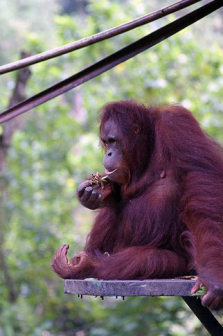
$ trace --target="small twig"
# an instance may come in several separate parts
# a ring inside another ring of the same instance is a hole
[[[57,48],[34,55],[2,66],[0,66],[0,74],[4,74],[12,71],[32,65],[37,63],[51,59],[62,55],[85,47],[96,43],[110,38],[121,34],[153,21],[157,20],[170,14],[180,10],[196,3],[203,0],[182,0],[175,3],[141,17],[129,22],[96,34],[82,39]]]
[[[94,174],[91,174],[89,178],[89,181],[90,179],[92,185],[94,184],[98,185],[101,189],[104,189],[104,185],[109,182],[108,177],[108,175],[102,176],[98,173]]]

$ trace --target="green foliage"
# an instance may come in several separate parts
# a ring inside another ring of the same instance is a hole
[[[201,284],[199,290],[198,290],[192,295],[195,296],[202,296],[207,293],[207,289],[203,286]]]
[[[57,248],[64,243],[70,243],[70,256],[81,249],[95,213],[79,206],[75,196],[77,185],[90,174],[103,171],[102,158],[98,137],[98,112],[103,104],[113,100],[134,98],[147,104],[171,103],[179,103],[192,110],[207,132],[223,143],[222,129],[223,125],[223,79],[223,50],[215,43],[208,48],[201,46],[195,38],[193,28],[189,28],[164,42],[72,91],[37,108],[23,117],[23,126],[14,136],[4,176],[7,186],[7,197],[1,210],[4,215],[4,224],[1,229],[4,234],[4,247],[8,269],[19,297],[12,305],[8,299],[8,288],[2,271],[0,275],[0,333],[7,336],[22,335],[78,335],[100,335],[105,336],[118,335],[155,335],[205,335],[204,331],[180,299],[149,298],[135,298],[124,301],[106,298],[103,303],[99,299],[89,298],[80,299],[63,295],[63,282],[54,275],[50,268],[51,260]],[[49,43],[49,35],[56,45],[62,45],[130,20],[144,14],[150,10],[151,4],[144,0],[137,0],[121,2],[104,0],[99,2],[91,1],[84,16],[53,15],[56,11],[49,0],[46,4],[41,0],[29,4],[25,1],[12,1],[9,9],[5,0],[1,2],[0,15],[3,20],[3,49],[0,53],[0,60],[12,60],[20,43],[35,53],[51,47]],[[143,27],[101,43],[37,65],[32,68],[32,77],[26,92],[30,96],[86,67],[91,64],[154,30],[168,20],[164,19],[159,22]],[[14,74],[4,77],[0,85],[2,91],[1,110],[6,106],[14,83]],[[39,25],[36,12],[44,14]],[[26,29],[17,29],[22,21]]]

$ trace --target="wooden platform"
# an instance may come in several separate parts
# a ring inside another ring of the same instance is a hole
[[[144,281],[134,280],[135,281],[127,280],[123,281],[117,280],[113,281],[109,280],[104,280],[87,279],[83,280],[65,280],[64,287],[64,292],[67,294],[77,294],[81,295],[102,296],[120,296],[124,297],[135,296],[190,296],[191,289],[194,285],[196,280],[181,279],[143,280]]]

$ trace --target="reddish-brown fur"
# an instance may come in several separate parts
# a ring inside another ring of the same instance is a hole
[[[160,108],[152,107],[146,107],[133,101],[122,101],[107,104],[102,111],[100,130],[108,120],[113,120],[119,127],[122,140],[122,147],[126,164],[129,170],[128,184],[118,185],[111,182],[112,193],[109,197],[108,205],[101,208],[88,238],[85,250],[88,262],[73,261],[67,276],[72,278],[95,277],[105,279],[130,279],[167,278],[187,274],[194,270],[198,273],[200,281],[209,289],[205,304],[218,309],[223,303],[219,298],[223,293],[223,151],[221,147],[204,133],[191,113],[187,110],[180,106],[168,106]],[[62,267],[53,266],[56,272],[62,277],[66,277]],[[134,131],[133,125],[137,125],[137,132]],[[63,250],[68,250],[66,245]]]

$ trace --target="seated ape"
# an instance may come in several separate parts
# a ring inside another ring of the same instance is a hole
[[[78,198],[83,205],[90,209],[100,209],[84,249],[69,263],[66,256],[69,245],[64,245],[57,251],[52,264],[53,270],[61,277],[67,279],[81,279],[89,277],[104,279],[138,279],[169,278],[189,274],[194,270],[200,278],[192,291],[196,292],[201,282],[207,289],[207,293],[203,296],[202,303],[212,309],[220,309],[223,305],[223,149],[204,133],[191,113],[181,106],[169,106],[161,108],[147,107],[133,101],[120,101],[108,104],[104,107],[101,115],[100,138],[105,150],[104,164],[105,174],[109,176],[109,182],[102,187],[87,180],[78,187]]]

